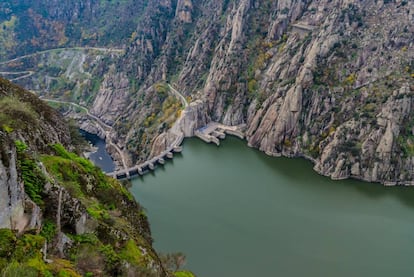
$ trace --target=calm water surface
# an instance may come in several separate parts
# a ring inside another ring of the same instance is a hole
[[[155,240],[155,249],[164,252],[184,252],[187,256],[187,267],[201,277],[226,276],[319,276],[414,276],[414,189],[400,188],[385,188],[379,185],[353,181],[332,181],[315,173],[310,162],[300,159],[272,158],[247,147],[245,143],[234,138],[226,138],[220,147],[209,145],[195,139],[185,140],[183,153],[153,173],[133,180],[132,192],[140,203],[146,207]]]
[[[94,146],[98,149],[97,150],[96,152],[90,154],[89,158],[95,165],[99,167],[105,172],[113,172],[115,168],[114,162],[109,154],[106,150],[106,145],[105,141],[97,136],[97,135],[86,132],[87,131],[80,130],[81,135]]]

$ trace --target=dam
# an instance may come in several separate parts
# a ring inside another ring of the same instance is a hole
[[[157,165],[163,165],[166,159],[172,159],[174,154],[174,153],[178,153],[182,151],[181,145],[184,139],[184,134],[180,134],[176,139],[167,149],[158,155],[148,160],[141,164],[135,166],[120,170],[112,172],[106,174],[119,180],[125,179],[129,179],[137,176],[141,176],[156,168]]]
[[[164,165],[166,159],[173,159],[174,153],[178,153],[182,151],[182,144],[185,137],[197,137],[205,142],[209,143],[214,142],[217,146],[220,144],[219,139],[225,139],[226,134],[234,136],[244,140],[244,134],[245,124],[237,126],[230,126],[215,122],[209,122],[204,126],[186,134],[180,127],[181,122],[185,119],[187,110],[190,106],[185,97],[173,87],[169,83],[168,86],[170,89],[169,93],[173,95],[181,101],[183,109],[179,117],[168,131],[172,135],[176,137],[165,150],[159,154],[140,164],[131,167],[127,167],[123,157],[122,161],[124,168],[107,174],[108,175],[119,180],[126,179],[130,179],[137,176],[141,176],[155,169],[159,165]],[[114,145],[119,153],[123,156],[122,152],[117,145]],[[110,140],[109,143],[113,144]]]
[[[158,155],[138,165],[108,173],[106,174],[119,180],[126,179],[130,179],[137,176],[141,176],[155,169],[159,165],[164,165],[166,159],[173,159],[174,153],[178,153],[182,151],[182,144],[185,137],[183,133],[180,133],[167,149]],[[226,135],[229,135],[244,139],[243,129],[246,127],[244,125],[236,126],[228,126],[215,122],[211,122],[204,126],[194,131],[194,136],[207,143],[213,143],[219,146],[220,144],[220,139],[225,139]]]

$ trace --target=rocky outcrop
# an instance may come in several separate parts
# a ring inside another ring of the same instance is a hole
[[[86,118],[83,118],[79,119],[79,125],[80,129],[92,134],[96,134],[98,136],[102,139],[104,139],[106,138],[106,134],[105,132],[99,124]],[[76,116],[73,117],[77,118]]]
[[[375,182],[384,182],[389,185],[393,184],[412,185],[411,178],[414,166],[412,157],[407,154],[408,149],[397,148],[399,143],[409,148],[411,143],[410,138],[406,141],[402,141],[401,132],[408,132],[411,137],[412,130],[406,130],[405,123],[410,121],[412,110],[412,101],[408,95],[411,93],[407,85],[403,87],[395,91],[391,97],[386,101],[381,109],[376,115],[376,120],[372,125],[364,125],[361,121],[351,120],[341,125],[334,133],[332,138],[327,138],[320,158],[315,166],[316,170],[335,179],[353,177]],[[351,156],[347,152],[348,149],[343,146],[345,145],[351,149]]]
[[[18,154],[16,148],[16,141],[35,152],[40,151],[47,152],[48,145],[54,143],[61,143],[69,146],[70,142],[69,130],[61,115],[40,100],[34,95],[12,84],[6,80],[0,78],[0,98],[1,106],[0,111],[1,115],[0,126],[0,207],[0,226],[4,228],[11,228],[19,230],[20,232],[26,229],[39,229],[41,225],[41,215],[39,207],[26,196],[22,176],[19,170],[19,163]],[[13,99],[13,104],[7,104],[6,99]]]
[[[116,118],[124,109],[128,103],[130,89],[129,85],[129,81],[126,75],[122,73],[115,73],[116,69],[113,65],[105,76],[100,88],[96,96],[92,105],[91,113],[101,118],[105,122],[110,125],[112,125],[116,119]]]
[[[286,96],[282,98],[282,102],[275,102],[267,109],[264,115],[260,113],[256,114],[256,117],[261,117],[260,123],[257,127],[257,123],[250,126],[248,133],[252,135],[248,140],[251,146],[256,146],[261,150],[270,155],[276,154],[281,152],[281,149],[277,149],[279,145],[283,145],[287,139],[298,134],[298,122],[302,106],[302,85],[295,86],[297,87],[292,87],[286,92]],[[260,121],[256,118],[252,121]]]
[[[4,134],[0,132],[1,151],[0,153],[1,157],[0,164],[0,228],[10,228],[17,229],[22,232],[28,224],[28,216],[25,212],[25,199],[26,197],[23,184],[20,178],[18,178],[16,161],[17,163],[17,154],[13,143],[5,138]]]
[[[163,133],[156,137],[152,146],[151,152],[149,157],[153,157],[158,155],[167,149],[176,146],[181,146],[175,143],[185,137],[193,137],[196,130],[202,127],[207,125],[207,123],[211,121],[207,111],[207,106],[204,102],[200,100],[196,100],[188,105],[183,111],[181,111],[180,117],[176,120],[174,124],[168,131]]]
[[[192,21],[192,15],[193,5],[191,0],[178,0],[177,3],[176,13],[175,16],[178,17],[179,20],[185,23],[191,23]]]
[[[208,114],[208,110],[206,105],[202,100],[198,100],[189,104],[189,106],[181,113],[183,113],[181,117],[171,129],[173,131],[177,132],[181,131],[185,137],[190,137],[194,136],[194,132],[195,130],[207,125],[207,123],[211,121]]]
[[[58,184],[52,183],[47,183],[45,186],[45,199],[48,204],[48,208],[47,210],[49,218],[54,218],[59,232],[66,230],[76,231],[76,234],[83,234],[87,232],[92,233],[95,229],[97,224],[92,223],[93,219],[86,213],[86,208],[84,207],[79,199],[75,198],[63,187]],[[46,169],[44,173],[48,176]]]

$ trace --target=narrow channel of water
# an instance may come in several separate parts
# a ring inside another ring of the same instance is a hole
[[[153,173],[133,180],[131,191],[139,202],[146,208],[157,250],[164,252],[184,252],[187,256],[187,268],[195,272],[199,277],[244,276],[336,276],[414,276],[414,265],[411,260],[414,255],[414,188],[383,187],[379,185],[350,180],[346,181],[333,181],[314,172],[310,163],[302,159],[272,158],[246,146],[245,142],[229,137],[218,147],[206,144],[196,139],[189,139],[184,142],[182,155],[178,155]]]
[[[106,150],[106,145],[105,141],[98,136],[94,134],[89,133],[83,130],[80,130],[80,134],[88,141],[97,149],[96,152],[91,153],[89,157],[89,158],[95,165],[99,167],[105,172],[113,172],[115,168],[115,165],[112,159],[112,158]]]

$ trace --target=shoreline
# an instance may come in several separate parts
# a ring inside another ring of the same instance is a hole
[[[289,155],[282,153],[272,153],[261,150],[249,144],[243,132],[243,139],[237,134],[231,134],[226,132],[225,134],[236,138],[242,140],[246,146],[261,152],[270,157],[274,157],[297,158],[308,160],[312,163],[312,168],[314,172],[322,176],[334,181],[349,180],[353,180],[362,181],[367,183],[378,184],[382,185],[384,187],[407,187],[414,186],[414,181],[395,182],[391,181],[373,181],[365,179],[360,176],[348,176],[340,177],[336,178],[329,175],[324,174],[320,171],[315,168],[317,163],[316,159],[310,156],[303,153],[300,153],[296,155]],[[220,140],[224,140],[226,138],[217,136],[216,139],[207,140],[200,137],[199,133],[185,138],[197,138],[202,141],[209,144],[212,143],[217,144],[215,145],[220,146]],[[219,131],[218,135],[222,135]],[[231,127],[238,127],[236,126],[228,126]]]

